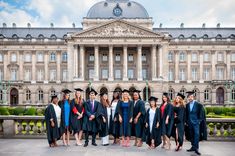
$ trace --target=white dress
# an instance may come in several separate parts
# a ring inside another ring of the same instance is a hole
[[[155,116],[156,109],[154,110],[150,108],[149,115],[149,123],[150,129],[150,133],[152,133],[152,129],[154,120],[154,116]]]
[[[112,119],[113,121],[114,117],[117,105],[118,102],[117,101],[113,101],[111,106],[112,114]]]
[[[58,128],[60,127],[61,119],[61,109],[59,105],[56,105],[52,103],[53,107],[54,108],[57,120],[57,124]]]
[[[108,121],[105,122],[108,124],[108,128],[110,125],[109,126],[110,122],[110,119],[112,108],[110,107],[105,108],[107,109],[107,113]],[[103,145],[108,144],[109,144],[109,135],[106,136],[101,138],[102,142]]]

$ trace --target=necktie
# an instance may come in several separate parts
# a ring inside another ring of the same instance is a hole
[[[94,112],[94,101],[92,101],[92,112]]]

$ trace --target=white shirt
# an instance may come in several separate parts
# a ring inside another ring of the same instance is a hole
[[[112,119],[114,119],[114,117],[117,105],[118,101],[113,101],[112,104],[111,108],[112,112]]]
[[[149,122],[150,126],[149,124],[150,128],[150,134],[152,132],[152,128],[154,120],[154,118],[156,110],[154,110],[150,108],[149,115]]]
[[[58,126],[57,124],[58,128],[60,127],[61,119],[61,109],[59,105],[56,105],[52,103],[53,107],[54,108],[57,120],[57,121]]]
[[[109,126],[109,124],[111,112],[111,107],[107,107],[107,111],[108,121],[107,120],[108,124],[108,128]]]

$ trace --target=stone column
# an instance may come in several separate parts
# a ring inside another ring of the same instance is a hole
[[[79,79],[80,81],[84,81],[84,68],[85,56],[84,58],[85,49],[84,45],[80,45],[80,67],[79,71],[80,71]]]
[[[56,79],[57,77],[57,83],[61,83],[61,65],[60,67],[61,63],[61,51],[58,51],[57,54],[57,59],[56,63],[57,69],[56,70],[57,74]]]
[[[226,67],[227,71],[226,69],[227,73],[227,80],[231,80],[232,79],[231,76],[231,56],[230,52],[232,51],[226,51],[227,57],[227,61],[226,59],[227,63],[226,61],[227,65],[227,69]]]
[[[36,67],[36,51],[32,51],[32,69],[31,73],[32,75],[32,79],[31,83],[36,83],[36,72],[37,74]]]
[[[113,81],[114,80],[113,73],[113,45],[109,45],[109,76],[108,81]]]
[[[4,54],[3,61],[4,70],[3,73],[3,80],[7,81],[8,80],[9,80],[8,74],[9,74],[7,66],[8,64],[9,59],[8,58],[8,52],[6,51],[4,51],[3,56]]]
[[[215,55],[215,51],[211,51],[211,55],[212,55],[211,59],[212,63],[212,68],[211,73],[212,71],[211,76],[212,74],[211,80],[215,80],[216,78],[216,60],[214,59],[216,59]]]
[[[96,45],[94,49],[95,50],[94,54],[95,58],[94,67],[95,72],[94,81],[99,81],[99,46]]]
[[[199,82],[202,83],[204,83],[203,74],[203,62],[204,64],[203,59],[203,51],[199,51],[199,62],[200,68],[199,72],[200,74],[200,78]]]
[[[19,66],[19,70],[16,72],[20,73],[18,74],[19,76],[18,80],[21,81],[22,81],[25,79],[23,78],[24,74],[23,65],[24,61],[23,56],[23,51],[19,51],[18,60]]]
[[[74,73],[74,61],[73,56],[74,48],[72,43],[68,43],[67,46],[67,51],[68,59],[67,66],[68,76],[68,80],[70,83],[73,79]]]
[[[151,67],[152,77],[152,81],[156,81],[157,79],[157,65],[156,50],[156,45],[152,45],[151,54]]]
[[[74,45],[74,54],[73,52],[74,60],[74,79],[75,81],[78,77],[78,46],[76,45]]]
[[[48,83],[48,74],[49,76],[48,71],[48,62],[49,64],[48,59],[48,51],[45,51],[44,54],[44,75],[45,73],[44,79],[44,83]]]
[[[179,83],[179,51],[175,51],[175,83]]]
[[[192,83],[191,74],[192,74],[191,67],[191,60],[192,54],[191,56],[191,51],[187,51],[187,83]]]
[[[138,73],[137,77],[137,81],[143,81],[142,70],[142,47],[140,44],[138,47],[137,62],[137,73]]]
[[[159,70],[158,77],[163,77],[163,54],[162,50],[163,52],[162,45],[158,45],[158,57],[159,55],[158,59],[159,57],[158,61],[159,65]]]
[[[123,81],[128,81],[128,75],[127,74],[128,70],[128,66],[127,53],[127,45],[124,45],[123,50]]]
[[[159,58],[162,58],[161,61],[162,66],[161,66],[160,70],[161,69],[160,73],[162,74],[159,76],[162,76],[164,81],[168,81],[169,68],[168,55],[168,43],[164,43],[163,45],[162,43],[162,52],[160,49],[160,55],[161,57]]]

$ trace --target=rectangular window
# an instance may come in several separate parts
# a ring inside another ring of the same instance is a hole
[[[142,69],[142,74],[143,80],[147,80],[147,69]]]
[[[67,81],[68,77],[68,73],[66,69],[65,68],[62,72],[62,81]]]
[[[194,81],[198,80],[198,75],[197,68],[192,68],[192,80]]]
[[[209,55],[210,54],[206,53],[204,55],[204,62],[208,62],[209,60]]]
[[[26,54],[25,57],[25,62],[31,62],[31,55],[30,54]]]
[[[132,69],[128,69],[128,78],[130,79],[134,79],[134,70]]]
[[[0,53],[0,62],[3,62],[3,54]]]
[[[89,56],[89,60],[90,62],[94,62],[94,54],[90,54]]]
[[[89,69],[89,79],[93,79],[94,77],[94,69]]]
[[[222,68],[217,68],[216,73],[216,75],[218,80],[223,80],[224,78],[224,69]]]
[[[116,54],[115,59],[116,62],[119,62],[121,59],[120,54]]]
[[[222,62],[223,60],[223,53],[218,53],[218,62]]]
[[[16,69],[12,69],[11,72],[11,79],[12,81],[16,81],[17,79],[17,70]]]
[[[51,69],[50,72],[50,81],[56,81],[56,70],[55,69]]]
[[[134,57],[133,54],[129,54],[128,56],[128,60],[129,62],[133,62],[134,61]]]
[[[146,62],[147,61],[146,54],[142,54],[142,62]]]
[[[235,78],[235,68],[232,68],[231,71],[231,78],[234,82]]]
[[[108,79],[108,70],[106,69],[102,69],[102,79]]]
[[[3,71],[4,70],[0,69],[0,81],[4,80],[3,79]]]
[[[210,79],[210,68],[204,68],[203,73],[203,77],[205,81],[209,81]]]
[[[11,62],[17,62],[17,56],[14,52],[11,56]]]
[[[233,61],[234,63],[235,59],[235,53],[232,53],[231,56],[231,61]]]
[[[198,60],[198,58],[197,53],[192,53],[192,62],[197,62]]]
[[[108,55],[107,54],[103,54],[102,59],[104,62],[108,61]]]
[[[31,79],[31,70],[29,69],[25,69],[25,77],[24,75],[25,79],[24,77],[25,81],[30,81]]]
[[[168,75],[168,79],[169,81],[173,81],[175,79],[173,77],[174,73],[172,68],[170,68],[169,71]]]
[[[43,81],[44,77],[44,73],[43,69],[39,69],[37,72],[37,81]]]
[[[115,79],[121,79],[121,70],[120,69],[116,69],[115,72]]]
[[[180,69],[179,78],[180,81],[185,81],[186,80],[185,75],[185,70],[186,69],[182,68]]]

